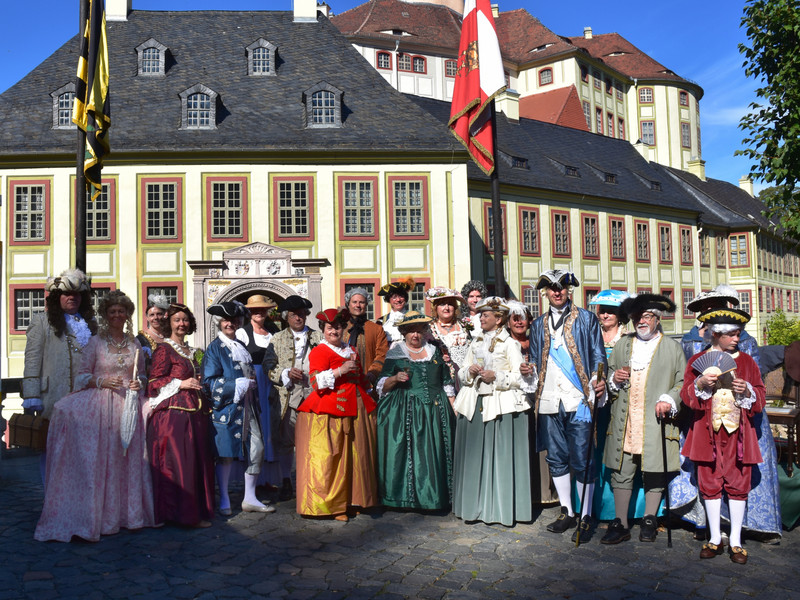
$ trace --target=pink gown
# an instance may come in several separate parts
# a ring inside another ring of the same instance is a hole
[[[46,489],[43,509],[34,536],[39,541],[54,540],[68,542],[74,535],[89,541],[96,541],[103,535],[117,533],[120,528],[136,529],[155,525],[150,468],[145,453],[145,422],[141,416],[145,398],[139,394],[139,422],[125,456],[120,435],[120,425],[126,389],[98,389],[88,386],[89,376],[104,377],[122,376],[126,388],[132,374],[134,351],[141,346],[133,339],[118,353],[109,349],[105,338],[99,335],[91,338],[83,352],[83,361],[75,386],[78,391],[66,396],[56,403],[50,423],[47,446]],[[138,372],[144,375],[144,356],[140,349]]]

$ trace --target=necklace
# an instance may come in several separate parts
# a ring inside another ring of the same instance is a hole
[[[192,348],[187,344],[180,345],[171,338],[165,338],[165,342],[169,344],[179,355],[185,358],[191,362],[193,358]]]
[[[413,350],[412,348],[408,347],[407,347],[410,354],[419,354],[426,350],[425,349],[424,347],[423,347],[417,350]]]
[[[454,322],[453,322],[449,324],[442,323],[441,321],[437,321],[437,326],[443,329],[448,333],[455,327],[456,323]]]
[[[109,345],[115,348],[120,351],[127,347],[129,340],[127,335],[124,335],[122,341],[118,342],[114,339],[110,333],[108,333],[106,338]]]

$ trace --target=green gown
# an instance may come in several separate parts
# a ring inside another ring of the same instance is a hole
[[[382,503],[388,506],[432,510],[446,509],[451,504],[452,480],[453,437],[455,417],[443,386],[453,386],[449,370],[439,350],[427,344],[429,358],[419,361],[411,360],[405,350],[405,342],[394,344],[387,355],[381,378],[392,376],[401,370],[408,369],[411,377],[407,383],[399,383],[378,401],[377,416],[378,463],[378,486]]]

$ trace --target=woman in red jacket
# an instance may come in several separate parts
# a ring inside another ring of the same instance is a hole
[[[724,308],[703,314],[697,318],[711,327],[711,346],[707,352],[723,352],[735,360],[735,369],[725,372],[726,368],[720,361],[703,360],[705,351],[694,355],[688,362],[681,394],[682,402],[695,412],[682,452],[696,464],[699,491],[705,503],[711,540],[702,547],[700,559],[712,558],[723,552],[720,525],[721,499],[723,490],[727,495],[731,518],[730,545],[730,559],[742,565],[747,562],[747,552],[742,548],[741,533],[748,494],[750,490],[752,466],[760,463],[762,459],[752,419],[754,414],[762,411],[765,403],[765,389],[758,366],[750,356],[738,350],[739,337],[750,316],[743,310]],[[702,363],[719,363],[723,368]]]
[[[297,409],[296,440],[297,512],[305,516],[333,516],[336,520],[347,521],[349,507],[370,507],[379,504],[376,474],[376,437],[375,402],[367,391],[369,385],[363,373],[357,353],[343,341],[343,329],[351,317],[347,309],[328,309],[315,315],[322,329],[324,341],[312,349],[309,355],[310,379],[313,391]]]

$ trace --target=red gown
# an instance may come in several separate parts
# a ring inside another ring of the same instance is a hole
[[[155,514],[157,522],[168,521],[184,525],[194,525],[203,520],[211,520],[214,512],[214,474],[210,414],[210,405],[197,390],[179,390],[175,394],[161,402],[150,415],[147,428],[147,446],[150,459],[155,503]],[[153,355],[147,396],[156,397],[164,386],[175,380],[182,380],[196,376],[199,371],[196,363],[178,354],[168,343],[158,345]]]

